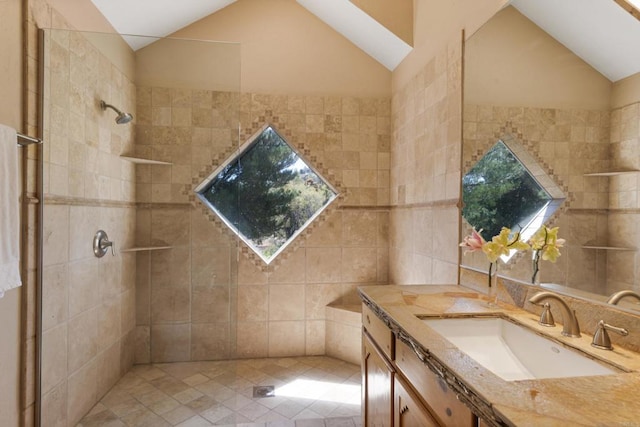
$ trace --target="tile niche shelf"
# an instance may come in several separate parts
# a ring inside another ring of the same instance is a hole
[[[147,159],[143,158],[135,157],[120,155],[120,158],[127,161],[138,164],[160,165],[173,165],[171,164],[173,163],[156,160]]]
[[[628,247],[618,247],[602,245],[584,245],[580,247],[583,249],[603,250],[620,251],[634,251],[638,250],[636,248]]]
[[[163,250],[170,249],[173,247],[171,246],[151,246],[149,247],[135,247],[123,249],[120,250],[121,253],[135,252],[148,251]]]
[[[611,171],[603,172],[591,173],[587,173],[583,174],[583,176],[590,177],[604,177],[617,176],[631,174],[635,174],[640,172],[640,170],[627,170],[623,171]]]

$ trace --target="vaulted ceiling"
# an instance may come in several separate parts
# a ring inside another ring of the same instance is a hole
[[[609,79],[615,81],[640,72],[640,49],[637,44],[640,39],[640,21],[635,17],[640,13],[632,5],[640,0],[512,0],[510,4]],[[135,0],[91,0],[117,31],[123,34],[166,36],[233,3],[238,0]],[[355,0],[295,0],[302,6],[390,70],[394,69],[412,49],[410,45],[359,7],[364,2]],[[134,50],[144,46],[145,40],[141,38],[129,38],[128,42]]]
[[[529,19],[610,80],[614,82],[640,72],[640,21],[613,0],[512,0],[511,4]],[[632,0],[640,3],[640,0]]]
[[[165,37],[174,32],[224,8],[238,0],[177,0],[91,0],[118,32],[123,34]],[[295,0],[302,6],[390,70],[393,70],[412,49],[407,42],[372,17],[350,0]],[[135,51],[153,40],[137,37],[125,38]]]

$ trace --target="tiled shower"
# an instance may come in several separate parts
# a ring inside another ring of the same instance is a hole
[[[47,142],[44,154],[44,271],[42,417],[55,424],[73,425],[135,364],[245,358],[325,355],[325,308],[329,303],[358,304],[356,286],[388,282],[389,174],[390,162],[391,104],[388,98],[276,95],[205,89],[144,84],[156,81],[152,71],[138,73],[134,79],[95,47],[94,42],[118,44],[117,36],[89,34],[63,30],[47,30],[45,36],[44,130]],[[258,127],[270,122],[296,149],[340,191],[340,196],[290,247],[268,266],[255,256],[216,217],[193,198],[193,188],[240,145]],[[99,229],[106,231],[115,248],[102,258],[95,258],[90,243]],[[117,125],[114,112],[99,109],[100,99],[134,115],[133,124]]]

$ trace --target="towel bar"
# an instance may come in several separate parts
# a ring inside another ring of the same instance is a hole
[[[23,146],[25,146],[33,144],[41,144],[42,140],[38,138],[36,138],[18,133],[17,132],[18,141],[18,145]]]

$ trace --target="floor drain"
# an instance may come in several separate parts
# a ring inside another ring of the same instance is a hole
[[[254,386],[253,389],[253,397],[256,398],[275,397],[275,387],[273,386]]]

